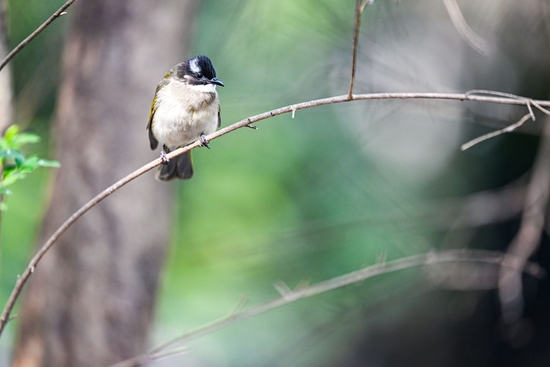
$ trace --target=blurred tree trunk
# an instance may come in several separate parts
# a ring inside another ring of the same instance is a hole
[[[105,366],[144,351],[149,327],[151,323],[158,282],[169,238],[170,186],[155,181],[152,174],[147,174],[127,185],[94,208],[66,232],[38,266],[27,291],[20,316],[20,330],[13,366],[95,366]],[[54,134],[61,164],[43,225],[40,244],[65,220],[88,200],[113,183],[159,154],[150,151],[145,128],[152,98],[157,84],[172,65],[180,61],[188,44],[192,18],[197,2],[177,0],[115,0],[78,1],[68,12],[74,17],[64,54],[63,81],[59,97]]]
[[[12,97],[11,74],[10,66],[8,63],[0,72],[0,136],[2,136],[7,127],[13,123],[13,110]],[[0,61],[9,53],[8,38],[8,29],[6,9],[6,4],[4,0],[0,0]],[[3,167],[0,167],[0,179],[2,179],[3,173]],[[0,195],[0,204],[4,199],[3,195]],[[0,221],[2,218],[2,213],[0,210]]]
[[[9,63],[0,72],[0,134],[2,134],[7,127],[13,123],[13,109],[12,100],[11,77],[11,73]],[[8,35],[7,33],[8,29],[6,11],[6,4],[4,0],[0,0],[0,61],[9,53],[8,42]]]

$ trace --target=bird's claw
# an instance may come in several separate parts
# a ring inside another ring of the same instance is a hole
[[[162,148],[160,155],[160,159],[162,164],[167,164],[169,162],[169,158],[167,156],[166,152]]]
[[[202,146],[206,147],[206,148],[210,149],[209,145],[209,141],[206,137],[204,133],[201,133],[200,137],[199,138],[201,145]]]

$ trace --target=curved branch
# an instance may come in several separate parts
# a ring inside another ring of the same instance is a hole
[[[450,17],[452,22],[459,34],[472,48],[478,52],[483,55],[487,54],[490,50],[489,43],[473,31],[464,18],[459,6],[455,0],[444,0],[444,4]]]
[[[56,19],[61,16],[65,14],[65,10],[77,0],[69,0],[54,13],[40,26],[26,38],[17,46],[4,58],[0,64],[0,70],[2,70],[12,58],[37,36]]]
[[[461,94],[439,93],[379,93],[354,95],[352,100],[348,100],[348,95],[344,95],[309,101],[283,107],[247,118],[217,131],[205,137],[210,141],[240,128],[248,126],[259,121],[287,113],[294,113],[298,110],[345,102],[353,102],[369,100],[394,99],[423,99],[469,101],[530,106],[530,105],[550,107],[550,101],[534,100],[524,97],[518,98],[477,95],[471,92]],[[54,233],[38,251],[31,260],[23,273],[19,276],[0,317],[0,336],[1,336],[17,299],[28,280],[41,259],[65,231],[90,209],[123,186],[146,172],[161,164],[160,158],[145,165],[131,173],[103,191],[70,216]],[[191,144],[173,151],[165,156],[170,159],[201,145],[199,140]]]
[[[276,298],[241,311],[235,312],[226,317],[205,325],[194,330],[153,349],[146,354],[129,359],[115,364],[110,367],[136,367],[160,358],[171,355],[180,351],[183,344],[224,328],[235,323],[258,315],[297,301],[361,282],[367,279],[382,275],[412,268],[447,263],[458,263],[463,262],[491,264],[515,268],[513,269],[537,277],[544,276],[544,271],[538,264],[526,262],[518,263],[505,261],[507,255],[497,252],[482,250],[465,250],[459,249],[416,255],[387,262],[379,262],[368,267],[309,286],[301,287],[283,292],[280,297]]]

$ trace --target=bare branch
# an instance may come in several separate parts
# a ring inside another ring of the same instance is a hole
[[[362,269],[309,286],[299,287],[293,291],[286,287],[284,293],[279,297],[230,315],[222,319],[213,322],[183,335],[156,348],[152,349],[149,353],[114,364],[110,367],[135,367],[164,356],[174,350],[179,350],[182,345],[196,339],[224,328],[237,322],[245,320],[299,300],[311,297],[350,285],[358,283],[370,278],[411,268],[443,264],[459,264],[463,263],[480,264],[492,264],[504,266],[512,266],[516,270],[538,277],[542,275],[543,271],[537,264],[524,262],[519,269],[514,266],[520,263],[504,262],[505,256],[501,253],[482,250],[447,250],[449,251],[433,252],[382,263],[378,262]]]
[[[519,230],[509,247],[503,265],[513,263],[513,267],[519,266],[534,254],[540,245],[540,241],[543,231],[550,195],[550,152],[550,126],[548,122],[544,126],[539,148],[533,167],[530,182],[528,186]],[[523,314],[523,301],[521,273],[509,267],[502,267],[499,276],[499,294],[502,311],[502,316],[505,322],[510,324],[520,319]]]
[[[489,44],[481,37],[472,30],[465,20],[456,0],[444,0],[445,6],[453,24],[457,30],[459,34],[472,48],[481,54],[487,54],[490,49]]]
[[[368,5],[372,4],[375,1],[373,0],[363,0],[361,4],[360,5],[359,10],[361,13],[365,10],[363,9]]]
[[[513,94],[497,91],[486,90],[480,89],[474,89],[476,90],[471,90],[465,93],[468,95],[474,94],[489,95],[505,97],[526,101],[527,103],[526,105],[533,121],[537,120],[532,109],[531,104],[532,104],[544,113],[550,115],[550,111],[543,108],[531,99],[520,96]]]
[[[353,42],[352,55],[351,74],[349,91],[347,96],[349,100],[353,99],[353,91],[354,87],[355,77],[357,58],[357,54],[359,34],[361,18],[361,15],[367,5],[371,4],[374,0],[356,0],[355,14],[354,33]]]
[[[461,150],[464,151],[484,141],[502,134],[514,131],[517,128],[523,125],[529,118],[533,118],[532,111],[531,112],[522,117],[519,121],[504,128],[487,134],[481,136],[470,141],[466,143],[461,146]]]
[[[54,13],[40,26],[26,38],[17,46],[4,58],[0,64],[0,70],[2,70],[9,61],[20,51],[37,36],[57,18],[66,14],[65,10],[77,0],[69,0]]]
[[[548,115],[550,115],[550,111],[546,109],[539,105],[536,101],[532,100],[530,100],[531,105],[532,104],[536,107],[542,112]]]
[[[6,323],[19,295],[41,259],[65,231],[90,209],[126,184],[148,171],[161,164],[161,159],[156,159],[131,173],[103,191],[70,216],[54,233],[38,251],[29,263],[23,274],[19,276],[0,317],[0,337],[5,327]],[[550,107],[550,101],[532,101],[527,98],[519,99],[515,98],[473,95],[466,93],[460,94],[438,93],[377,93],[373,94],[362,94],[353,96],[353,101],[377,100],[386,99],[417,99],[440,100],[471,101],[502,104],[521,105],[527,105],[534,102],[541,106]],[[286,106],[247,118],[210,134],[206,138],[211,141],[238,129],[266,119],[299,110],[320,106],[346,102],[350,102],[347,94],[333,97],[309,101]],[[171,159],[201,145],[200,140],[169,153],[165,156]]]
[[[158,360],[170,357],[172,356],[185,354],[189,353],[189,348],[185,347],[180,347],[182,348],[175,348],[165,352],[160,352],[156,354],[154,360]]]

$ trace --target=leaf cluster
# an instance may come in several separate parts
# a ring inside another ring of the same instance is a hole
[[[7,187],[17,181],[26,177],[26,175],[41,167],[59,167],[60,165],[58,161],[41,159],[36,155],[25,156],[20,149],[25,145],[38,143],[41,139],[38,135],[26,132],[20,132],[18,125],[11,125],[6,131],[3,137],[0,137],[0,166],[2,170],[0,185],[0,195],[8,195],[12,193]],[[0,207],[1,210],[6,208]]]

